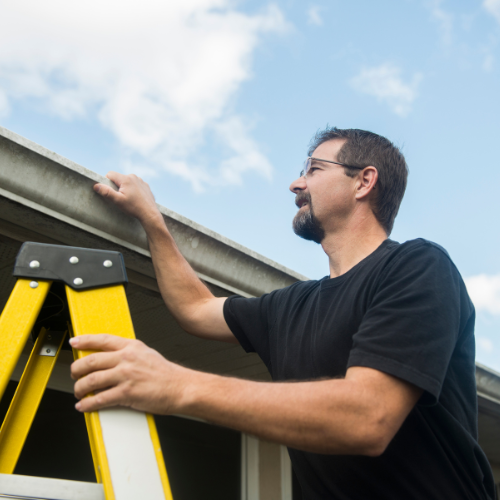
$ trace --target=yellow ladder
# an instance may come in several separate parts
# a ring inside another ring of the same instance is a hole
[[[127,278],[122,255],[117,252],[27,242],[23,244],[17,257],[14,273],[18,280],[0,317],[0,398],[2,397],[23,349],[48,294],[53,281],[63,281],[71,319],[65,332],[42,327],[0,430],[0,474],[13,474],[25,441],[67,333],[76,336],[87,334],[107,333],[126,338],[136,338],[124,289]],[[129,409],[116,407],[85,414],[97,482],[102,484],[106,500],[135,500],[141,497],[150,500],[173,500],[153,415]],[[74,351],[75,356],[83,357],[91,352]]]

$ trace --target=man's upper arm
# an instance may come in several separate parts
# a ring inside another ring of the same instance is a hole
[[[229,327],[225,319],[223,310],[226,297],[215,297],[205,301],[197,307],[192,319],[193,328],[189,328],[189,333],[203,338],[237,344],[239,343]]]
[[[269,325],[269,316],[273,316],[276,291],[259,297],[251,298],[245,298],[237,295],[229,297],[212,298],[199,303],[197,307],[192,314],[192,320],[193,327],[187,331],[201,337],[233,343],[238,343],[248,352],[258,352],[262,343],[266,344]]]
[[[347,370],[345,380],[355,384],[363,400],[362,404],[367,412],[368,421],[373,422],[375,431],[378,435],[382,444],[382,451],[386,448],[422,395],[423,390],[410,383],[399,378],[371,368],[353,366]]]

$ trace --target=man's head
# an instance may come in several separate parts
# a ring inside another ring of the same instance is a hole
[[[388,235],[390,234],[404,194],[407,182],[408,170],[404,157],[398,148],[385,138],[371,132],[355,129],[338,129],[334,127],[320,131],[313,137],[308,153],[312,157],[341,163],[348,166],[342,166],[313,160],[309,174],[310,182],[304,179],[295,181],[290,188],[296,193],[296,200],[299,210],[294,220],[294,230],[299,236],[320,243],[325,235],[325,218],[328,214],[328,210],[333,210],[332,216],[342,220],[342,216],[349,216],[350,211],[355,210],[356,201],[368,202],[373,215]]]

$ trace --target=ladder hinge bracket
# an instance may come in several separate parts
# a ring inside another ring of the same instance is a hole
[[[122,253],[114,251],[99,250],[31,242],[26,242],[22,246],[17,256],[13,276],[24,278],[59,281],[76,290],[81,290],[127,283],[128,282]]]

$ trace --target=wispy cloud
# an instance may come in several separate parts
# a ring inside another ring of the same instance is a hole
[[[419,73],[414,74],[410,82],[406,82],[402,79],[400,68],[388,63],[379,66],[362,69],[359,74],[350,80],[352,87],[359,92],[376,97],[381,102],[385,102],[391,109],[395,113],[400,116],[406,116],[411,111],[412,105],[417,96],[417,88],[423,76]]]
[[[288,26],[280,10],[273,5],[253,16],[238,11],[231,0],[185,0],[129,2],[89,0],[83,3],[27,0],[22,2],[9,2],[3,6],[0,19],[0,114],[8,112],[10,102],[28,100],[46,112],[66,120],[80,119],[95,115],[103,127],[113,132],[122,150],[123,168],[130,170],[136,166],[142,173],[168,171],[184,178],[198,191],[212,185],[241,183],[243,172],[254,171],[269,178],[272,171],[271,164],[260,151],[243,119],[232,111],[230,104],[241,83],[251,77],[251,56],[265,33],[285,32]],[[218,167],[210,167],[198,153],[208,140],[216,140],[227,153]]]
[[[490,14],[494,16],[499,23],[500,23],[500,0],[484,0],[483,2],[483,6]]]
[[[308,24],[320,26],[323,25],[323,20],[320,14],[321,8],[318,6],[311,6],[307,12],[308,22]]]
[[[493,315],[500,315],[500,274],[494,275],[481,274],[464,279],[467,289],[476,309],[479,311],[487,312]]]
[[[437,25],[438,27],[442,42],[444,45],[448,46],[452,44],[453,34],[453,15],[442,7],[443,0],[430,0],[426,3],[431,13],[431,17]]]

